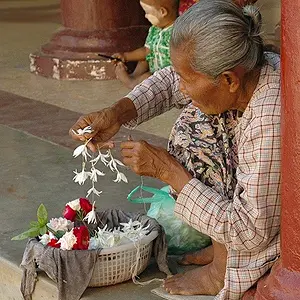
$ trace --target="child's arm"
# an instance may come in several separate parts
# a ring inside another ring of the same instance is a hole
[[[122,59],[124,62],[129,61],[141,61],[145,60],[147,55],[150,53],[150,49],[146,48],[148,47],[143,46],[143,47],[137,49],[129,52],[119,53],[114,54],[113,57],[116,57]]]

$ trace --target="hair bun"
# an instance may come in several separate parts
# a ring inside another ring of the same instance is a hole
[[[256,6],[252,5],[248,5],[244,7],[243,8],[243,12],[245,16],[249,19],[249,27],[248,36],[252,38],[259,37],[260,37],[261,33],[262,22],[262,18],[259,10]]]

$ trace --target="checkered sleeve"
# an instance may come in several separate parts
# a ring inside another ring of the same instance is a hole
[[[280,176],[280,117],[260,116],[252,119],[243,131],[238,148],[239,165],[237,171],[237,184],[233,199],[227,199],[195,178],[185,185],[178,197],[174,213],[196,229],[210,236],[215,240],[236,250],[256,251],[265,247],[279,231],[280,217],[280,200],[279,196]]]
[[[123,125],[127,128],[132,129],[138,125],[175,107],[180,108],[189,103],[190,99],[179,91],[179,78],[178,76],[172,67],[167,67],[156,72],[133,89],[126,97],[132,100],[137,110],[137,118]]]

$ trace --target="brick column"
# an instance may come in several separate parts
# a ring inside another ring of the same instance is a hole
[[[282,14],[281,18],[282,26],[281,42],[282,74],[282,179],[281,200],[282,204],[281,229],[281,258],[272,269],[270,275],[264,279],[259,281],[255,297],[255,299],[264,300],[299,300],[300,298],[300,162],[300,102],[299,98],[300,92],[300,58],[299,54],[300,44],[300,33],[299,29],[300,19],[300,0],[282,0]]]
[[[138,0],[61,0],[61,9],[62,23],[63,27],[57,32],[53,36],[47,44],[42,46],[40,51],[30,54],[30,71],[36,74],[57,79],[111,79],[115,77],[112,65],[110,61],[100,59],[96,53],[112,54],[112,53],[132,50],[142,46],[144,42],[149,26],[144,16],[144,12],[141,7]]]

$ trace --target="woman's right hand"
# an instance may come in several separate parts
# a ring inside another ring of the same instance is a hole
[[[109,107],[97,112],[93,112],[86,115],[81,116],[68,132],[74,140],[85,141],[91,138],[91,140],[88,144],[89,149],[94,152],[97,152],[98,147],[103,148],[112,148],[114,143],[109,141],[119,130],[122,124],[118,120],[118,116],[116,111],[113,107]],[[92,131],[91,133],[86,133],[82,135],[78,135],[77,132],[78,129],[83,129],[88,126],[90,126]]]

